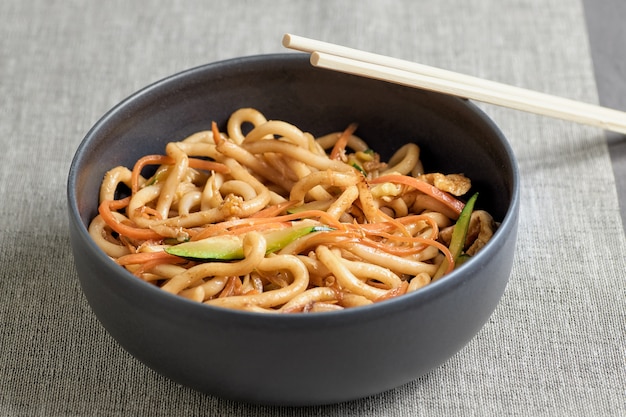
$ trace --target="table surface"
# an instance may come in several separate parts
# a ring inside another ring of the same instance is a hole
[[[118,346],[97,321],[82,294],[73,264],[67,229],[65,182],[73,153],[89,128],[112,106],[142,86],[187,68],[231,57],[284,51],[280,44],[282,34],[288,32],[428,64],[570,98],[626,110],[626,57],[624,53],[626,5],[622,0],[486,0],[481,2],[352,0],[339,2],[263,0],[224,3],[180,0],[172,2],[82,1],[7,0],[0,3],[0,136],[2,146],[0,200],[0,416],[71,415],[371,416],[464,415],[626,415],[626,237],[623,226],[626,191],[626,137],[590,127],[488,105],[479,105],[504,130],[518,158],[522,178],[519,244],[509,286],[496,311],[476,337],[446,363],[416,381],[376,396],[343,404],[303,408],[267,407],[238,403],[199,393],[174,383],[145,367]]]
[[[599,98],[599,104],[622,111],[626,111],[626,54],[624,53],[623,42],[626,38],[626,26],[620,23],[626,15],[626,4],[619,0],[606,0],[602,1],[584,0],[584,7],[592,55]],[[607,132],[607,139],[616,181],[623,224],[626,224],[626,162],[626,142],[623,135]]]

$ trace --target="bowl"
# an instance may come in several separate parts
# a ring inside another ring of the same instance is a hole
[[[498,127],[475,105],[464,99],[310,67],[304,54],[290,53],[244,57],[205,65],[173,75],[136,92],[105,114],[89,131],[75,153],[69,173],[67,193],[71,244],[80,283],[89,305],[108,333],[126,350],[150,368],[176,382],[208,394],[248,403],[298,406],[337,403],[374,395],[415,380],[443,363],[466,345],[487,321],[503,295],[510,275],[515,251],[519,203],[519,173],[512,150]],[[112,261],[91,240],[86,227],[97,212],[99,185],[106,170],[118,165],[130,166],[144,154],[163,153],[166,142],[181,139],[198,130],[208,129],[214,119],[223,131],[229,114],[240,107],[256,107],[269,119],[285,120],[316,135],[342,129],[353,121],[359,123],[359,135],[386,158],[407,141],[416,141],[421,147],[426,171],[463,172],[473,180],[473,188],[480,193],[480,206],[491,212],[501,226],[481,252],[447,276],[413,293],[368,306],[326,313],[282,315],[236,311],[200,304],[165,292],[138,279]]]

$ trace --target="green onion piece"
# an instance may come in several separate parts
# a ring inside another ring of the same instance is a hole
[[[360,173],[364,175],[366,174],[363,168],[356,163],[351,163],[352,167],[359,171]]]

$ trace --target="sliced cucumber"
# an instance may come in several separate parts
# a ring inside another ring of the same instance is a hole
[[[244,258],[242,240],[241,236],[221,235],[196,241],[185,242],[165,249],[167,253],[189,259],[202,259],[211,260],[215,259],[224,260],[235,260]]]
[[[182,243],[165,249],[167,253],[189,259],[196,260],[214,261],[216,260],[221,261],[238,260],[244,258],[243,245],[243,236],[221,235],[196,241]],[[326,226],[314,225],[307,225],[305,226],[296,226],[263,233],[266,241],[266,253],[271,253],[279,250],[299,238],[314,232],[334,230]]]
[[[463,249],[465,244],[471,217],[478,194],[476,193],[470,197],[470,198],[462,210],[453,229],[451,240],[449,247],[451,253],[456,267],[457,267],[467,259],[463,253]],[[447,267],[448,267],[448,263],[445,259],[440,265],[433,278],[433,280],[439,279],[444,274]],[[459,258],[463,257],[461,261],[459,263]]]
[[[270,253],[278,251],[299,238],[314,232],[329,231],[334,229],[329,227],[317,225],[308,225],[306,226],[299,226],[281,229],[264,234],[267,246],[266,249],[266,253]]]

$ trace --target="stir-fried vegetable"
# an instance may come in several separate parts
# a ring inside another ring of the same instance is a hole
[[[463,250],[467,237],[467,233],[469,228],[471,216],[479,193],[475,193],[468,201],[463,208],[453,229],[452,236],[449,247],[451,253],[456,266],[466,260],[467,255],[463,254]],[[448,266],[448,261],[444,259],[433,279],[438,279],[444,274]]]
[[[239,235],[220,235],[199,240],[182,243],[165,249],[166,253],[189,259],[200,260],[238,260],[244,258],[243,245],[243,236]],[[289,227],[264,233],[263,234],[266,241],[266,253],[271,253],[279,250],[297,239],[310,233],[334,230],[328,227],[313,225]]]

